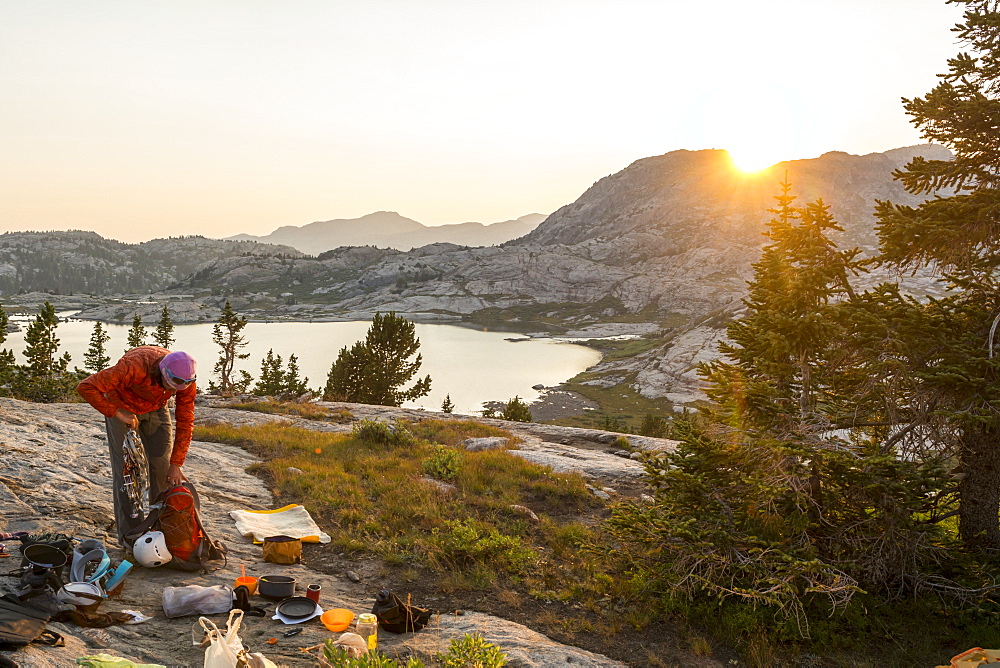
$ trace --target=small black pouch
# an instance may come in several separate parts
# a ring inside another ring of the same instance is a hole
[[[399,596],[388,590],[382,590],[377,594],[375,603],[371,612],[376,615],[380,627],[387,631],[398,634],[419,631],[427,624],[433,614],[433,610],[421,608],[401,600]]]

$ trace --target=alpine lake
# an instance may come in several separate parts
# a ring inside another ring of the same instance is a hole
[[[504,401],[517,396],[529,404],[541,395],[533,386],[553,387],[596,364],[602,356],[596,350],[563,340],[546,338],[526,338],[521,335],[449,325],[416,323],[415,327],[422,363],[416,377],[431,375],[431,393],[404,406],[438,411],[448,394],[457,413],[478,414],[486,401]],[[248,344],[241,352],[250,355],[236,366],[257,378],[260,372],[261,362],[269,351],[281,356],[285,368],[290,355],[296,355],[301,377],[307,377],[310,389],[322,391],[331,365],[342,348],[364,339],[370,324],[366,321],[344,322],[249,322],[241,332]],[[213,323],[175,325],[173,349],[187,351],[199,362],[199,386],[205,387],[213,376],[212,369],[220,355],[220,348],[212,339]],[[68,352],[71,356],[70,366],[83,367],[83,359],[90,343],[95,322],[73,319],[71,313],[60,313],[60,323],[55,333],[60,342],[59,355]],[[113,364],[126,349],[129,326],[103,323],[111,339],[105,346]],[[31,318],[11,318],[22,330],[10,333],[2,347],[14,350],[18,363],[23,363],[24,333]],[[156,326],[146,326],[148,343]]]

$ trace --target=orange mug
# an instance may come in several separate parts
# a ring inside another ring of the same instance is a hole
[[[256,577],[246,576],[242,576],[237,578],[236,578],[234,587],[245,586],[248,588],[250,596],[256,593],[258,581]]]

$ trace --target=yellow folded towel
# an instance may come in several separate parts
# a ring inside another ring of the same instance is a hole
[[[252,536],[254,543],[262,543],[264,539],[271,536],[284,535],[300,539],[304,542],[330,543],[331,539],[329,535],[321,531],[304,506],[292,504],[279,509],[259,511],[238,510],[230,511],[230,516],[235,520],[238,531],[245,536]]]

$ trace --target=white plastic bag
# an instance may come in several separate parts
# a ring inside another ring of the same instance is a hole
[[[205,651],[204,668],[237,668],[239,656],[246,653],[238,633],[243,617],[243,610],[236,609],[231,611],[224,631],[220,630],[214,622],[204,617],[199,618],[199,622],[205,630],[209,644]]]
[[[219,585],[208,587],[191,585],[182,587],[165,587],[162,594],[162,604],[165,615],[170,618],[196,614],[216,614],[230,611],[233,606],[233,589],[227,585]]]

